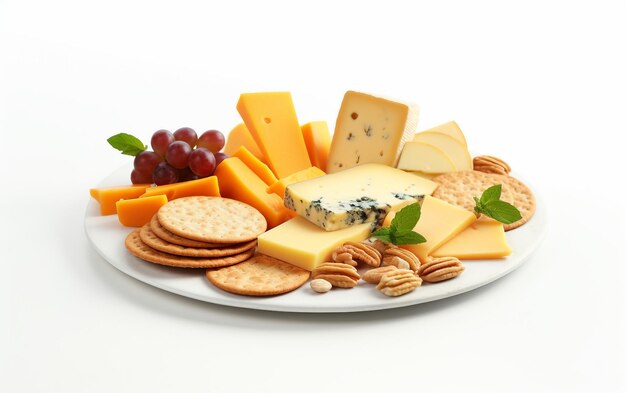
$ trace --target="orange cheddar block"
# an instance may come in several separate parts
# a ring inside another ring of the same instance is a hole
[[[299,182],[319,177],[326,175],[322,170],[315,166],[303,170],[295,173],[291,175],[281,179],[277,181],[268,187],[266,191],[269,193],[274,193],[284,199],[285,190],[288,185]]]
[[[140,197],[150,185],[148,184],[140,184],[136,185],[115,187],[99,188],[90,189],[90,194],[94,199],[100,203],[100,209],[101,215],[107,215],[116,214],[116,202],[122,199],[132,199]]]
[[[141,198],[149,197],[157,195],[165,195],[168,200],[172,200],[183,197],[192,196],[221,196],[218,181],[215,176],[212,176],[204,178],[178,183],[171,184],[152,187],[146,189],[144,194],[141,195]]]
[[[271,185],[278,181],[276,177],[269,167],[252,154],[245,146],[240,146],[231,156],[239,158],[246,165],[258,176],[268,185]]]
[[[267,184],[260,178],[246,165],[238,157],[230,157],[222,162],[217,168],[215,173],[219,180],[219,184],[222,196],[240,201],[249,204],[261,212],[266,219],[268,224],[268,229],[278,225],[290,218],[288,211],[284,206],[282,198],[275,194],[270,194],[266,193]]]
[[[132,227],[141,227],[150,221],[154,214],[156,214],[160,207],[166,204],[169,201],[165,195],[156,195],[154,196],[124,200],[119,200],[116,205],[119,220],[122,225]]]
[[[302,131],[305,142],[311,163],[325,172],[326,168],[331,142],[330,134],[327,123],[324,121],[316,121],[314,122],[310,122],[302,126]]]
[[[241,146],[245,146],[251,153],[261,161],[266,162],[265,157],[244,123],[241,123],[231,130],[227,137],[226,143],[223,151],[231,157]]]
[[[270,93],[246,93],[241,95],[237,105],[237,109],[254,139],[264,155],[266,162],[279,179],[301,170],[309,168],[311,164],[302,133],[295,111],[290,92],[272,92]]]

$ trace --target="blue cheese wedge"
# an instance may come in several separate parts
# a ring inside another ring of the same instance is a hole
[[[395,167],[404,143],[411,140],[417,127],[419,111],[416,105],[401,102],[363,93],[348,91],[345,95],[338,115],[331,145],[326,169],[327,173],[334,173],[367,163],[377,163]]]
[[[364,164],[336,173],[297,183],[287,186],[284,199],[285,206],[310,222],[327,231],[333,231],[365,223],[372,223],[372,227],[379,225],[389,211],[398,209],[414,202],[421,202],[424,195],[431,195],[437,187],[437,183],[404,171],[381,164]]]

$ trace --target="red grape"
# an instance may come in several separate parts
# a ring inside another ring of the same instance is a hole
[[[173,135],[176,141],[183,141],[189,144],[189,146],[193,148],[198,140],[196,132],[191,128],[187,127],[183,127],[175,131]]]
[[[187,142],[181,141],[176,141],[171,143],[167,150],[166,155],[166,161],[173,167],[178,169],[182,169],[188,166],[188,161],[189,155],[192,150],[190,146]]]
[[[159,155],[154,152],[150,151],[143,151],[135,156],[134,163],[134,169],[139,172],[147,178],[151,178],[154,169],[158,163],[162,161],[162,159]]]
[[[198,177],[195,173],[193,173],[189,167],[185,167],[187,168],[179,169],[178,172],[179,181],[183,182],[186,181],[195,180],[199,179],[199,175]]]
[[[214,156],[212,152],[205,148],[196,148],[189,156],[189,166],[192,171],[201,178],[206,177],[212,175],[215,169],[216,165],[216,161]]]
[[[165,162],[160,162],[155,168],[153,174],[153,179],[155,184],[158,185],[170,184],[178,182],[178,174],[177,170],[167,163]]]
[[[215,153],[219,152],[225,145],[225,138],[223,134],[219,131],[215,130],[209,130],[202,133],[197,142],[197,147],[202,147],[206,148],[212,152]]]
[[[152,173],[148,176],[146,176],[140,172],[135,169],[131,172],[131,180],[132,184],[151,184],[152,182]]]
[[[151,145],[154,151],[162,157],[165,157],[166,152],[169,145],[175,140],[173,134],[167,130],[162,129],[157,131],[153,134],[151,140]]]
[[[216,162],[216,167],[224,160],[230,157],[226,154],[221,152],[217,152],[219,153],[214,153],[215,158]]]

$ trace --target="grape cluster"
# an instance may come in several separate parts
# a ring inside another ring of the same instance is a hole
[[[133,184],[141,184],[154,183],[158,185],[169,184],[212,176],[216,166],[229,156],[219,151],[224,147],[225,137],[220,131],[210,130],[203,133],[198,137],[195,131],[187,126],[176,130],[173,134],[169,131],[162,129],[157,131],[152,135],[151,144],[153,151],[143,151],[136,155],[134,161],[134,168],[131,174],[131,180]]]

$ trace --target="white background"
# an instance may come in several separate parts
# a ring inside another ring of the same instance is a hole
[[[314,391],[620,392],[626,390],[625,262],[624,149],[626,95],[624,2],[432,2],[408,7],[397,1],[322,3],[220,1],[214,5],[185,2],[24,2],[0,0],[0,391],[142,392],[147,391],[273,392]],[[233,309],[190,300],[155,289],[120,273],[96,254],[83,233],[83,217],[90,187],[130,159],[109,148],[105,138],[125,130],[147,141],[156,128],[229,129],[239,121],[234,105],[241,91],[292,90],[300,121],[327,120],[332,126],[344,91],[348,89],[377,92],[420,103],[422,110],[421,129],[454,119],[464,128],[472,152],[502,156],[529,181],[547,206],[550,230],[542,246],[524,266],[505,278],[473,292],[437,302],[397,310],[343,315],[300,315]]]

